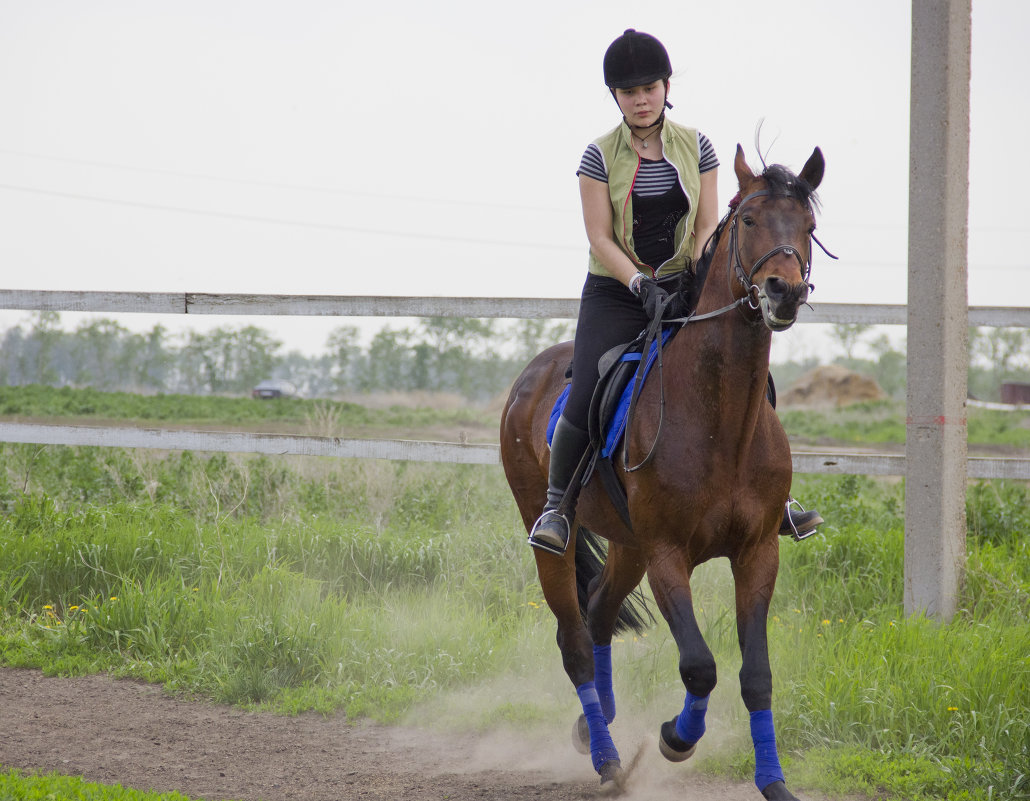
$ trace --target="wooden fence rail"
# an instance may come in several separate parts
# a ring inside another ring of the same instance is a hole
[[[574,319],[578,312],[578,299],[521,298],[285,295],[17,290],[0,290],[0,309],[114,313],[284,316],[516,318],[529,319]],[[830,303],[816,303],[809,307],[803,307],[799,319],[801,323],[891,325],[906,325],[907,306],[901,305]],[[973,326],[1030,328],[1030,307],[973,306],[969,308],[969,323]]]

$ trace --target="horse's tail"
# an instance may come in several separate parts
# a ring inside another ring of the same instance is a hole
[[[591,585],[600,575],[606,554],[606,550],[601,537],[581,526],[577,530],[575,553],[575,558],[577,589],[580,611],[585,621],[587,613],[587,607]],[[617,633],[629,630],[640,633],[656,622],[641,591],[637,589],[632,592],[623,603],[618,615],[614,631]]]

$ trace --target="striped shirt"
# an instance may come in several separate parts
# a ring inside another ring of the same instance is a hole
[[[662,195],[677,182],[677,174],[673,165],[664,159],[656,161],[641,158],[640,166],[632,192],[636,197],[653,197]],[[608,182],[604,161],[600,149],[592,142],[584,153],[576,174],[586,176],[604,183]],[[699,130],[698,135],[699,163],[699,172],[702,174],[718,167],[719,162],[710,140]]]

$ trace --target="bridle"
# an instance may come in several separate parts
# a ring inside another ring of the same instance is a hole
[[[765,263],[778,254],[793,256],[798,262],[803,281],[807,284],[811,270],[811,258],[806,262],[794,245],[778,244],[756,260],[748,273],[744,267],[741,258],[738,225],[740,219],[743,215],[745,204],[758,197],[770,197],[773,193],[768,189],[762,189],[749,194],[740,201],[730,223],[728,251],[729,271],[734,272],[739,283],[744,287],[749,306],[754,310],[759,309],[758,298],[760,290],[754,282],[754,276]],[[814,289],[810,283],[810,289]]]
[[[664,323],[685,324],[709,319],[746,305],[753,311],[759,310],[761,290],[753,281],[754,276],[767,261],[781,253],[793,257],[798,261],[803,281],[809,285],[810,291],[815,289],[809,281],[811,270],[811,246],[807,262],[794,245],[778,244],[752,263],[750,271],[746,270],[741,259],[738,224],[746,203],[758,197],[779,196],[789,197],[789,195],[775,194],[770,189],[761,189],[747,195],[732,205],[730,213],[716,229],[705,246],[704,251],[713,250],[725,227],[729,224],[729,241],[727,251],[727,270],[729,275],[734,275],[745,291],[744,295],[732,303],[714,311],[699,315],[693,314],[683,317],[666,319]],[[830,259],[838,259],[811,232],[810,237]]]

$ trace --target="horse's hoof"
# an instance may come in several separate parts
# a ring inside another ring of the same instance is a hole
[[[782,780],[776,780],[761,790],[763,797],[769,801],[799,801],[799,799],[788,790]]]
[[[590,734],[589,725],[584,714],[581,714],[574,725],[572,732],[572,742],[575,749],[579,754],[590,755]]]
[[[674,762],[682,762],[693,756],[698,743],[689,744],[682,740],[676,732],[676,718],[662,724],[659,741],[659,748],[662,755],[668,760]]]
[[[621,792],[624,787],[624,772],[619,759],[613,759],[604,763],[598,771],[600,778],[602,787],[609,792]]]

